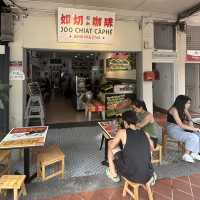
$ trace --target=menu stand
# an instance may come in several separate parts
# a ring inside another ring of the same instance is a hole
[[[114,138],[112,131],[108,132],[110,131],[105,127],[111,126],[109,125],[113,122],[111,121],[104,122],[106,121],[102,122],[98,122],[99,126],[103,129],[103,133],[102,133],[104,138],[105,144],[104,159],[101,163],[102,165],[109,166],[108,161],[108,154],[107,156],[108,152],[108,141]]]
[[[103,134],[105,144],[104,157],[104,159],[101,163],[102,165],[109,166],[108,161],[108,154],[107,156],[108,152],[108,143],[109,139],[107,139]]]

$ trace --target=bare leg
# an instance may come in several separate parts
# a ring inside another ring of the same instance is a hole
[[[118,152],[119,151],[121,151],[120,147],[114,148],[116,149],[111,149],[111,145],[112,141],[111,139],[109,142],[108,140],[108,158],[109,168],[110,172],[113,177],[116,177],[117,175],[116,169],[113,161],[114,159],[114,154]]]

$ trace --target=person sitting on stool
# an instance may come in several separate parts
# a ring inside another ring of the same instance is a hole
[[[174,103],[168,111],[167,116],[167,130],[170,137],[185,144],[185,152],[183,156],[182,157],[183,160],[187,162],[194,163],[196,159],[197,160],[200,160],[200,154],[199,156],[200,150],[200,133],[199,135],[200,129],[193,126],[193,124],[191,116],[189,112],[189,109],[191,105],[191,98],[185,95],[180,95],[178,96],[177,96],[175,101]]]
[[[128,180],[143,184],[147,182],[152,178],[154,174],[154,170],[151,161],[151,149],[153,149],[153,143],[150,139],[150,136],[142,130],[136,129],[136,125],[137,121],[136,113],[132,111],[127,111],[122,114],[122,118],[124,125],[125,129],[120,129],[117,133],[113,140],[110,140],[108,144],[108,158],[109,168],[106,169],[106,175],[115,182],[120,182],[119,174],[120,175],[128,179]],[[120,146],[121,142],[124,148],[121,150]]]
[[[154,146],[154,148],[156,148],[158,140],[157,133],[156,124],[155,120],[153,116],[154,115],[147,111],[147,108],[145,102],[141,100],[135,100],[132,107],[133,107],[133,109],[136,113],[137,119],[138,117],[138,123],[137,121],[136,127],[143,130],[149,134],[150,138],[153,142]]]

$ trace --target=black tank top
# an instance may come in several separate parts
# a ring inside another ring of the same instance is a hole
[[[175,124],[177,124],[176,121],[175,121],[173,116],[168,112],[167,115],[167,122]]]
[[[173,115],[170,114],[168,110],[167,115],[167,122],[168,122],[172,123],[177,124],[173,116]],[[184,112],[182,116],[179,116],[182,122],[185,120],[187,121],[187,117],[185,113]]]
[[[127,138],[126,143],[123,150],[123,156],[126,168],[126,173],[128,178],[134,182],[145,183],[152,177],[153,173],[154,170],[151,162],[151,158],[150,147],[149,142],[144,132],[145,131],[139,130],[128,129],[126,130]]]

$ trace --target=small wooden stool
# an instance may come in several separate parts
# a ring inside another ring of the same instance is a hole
[[[0,171],[0,176],[4,174],[8,174],[10,172],[10,168],[11,152],[8,150],[0,150],[0,165],[2,165],[3,169],[4,170]]]
[[[63,179],[64,177],[64,159],[65,155],[64,154],[61,150],[57,145],[53,145],[49,147],[45,150],[45,152],[40,153],[37,158],[37,176],[42,178],[42,181],[44,181],[56,176],[61,175]],[[47,176],[46,175],[46,167],[51,165],[54,164],[58,163],[61,162],[61,169]]]
[[[26,176],[24,175],[4,175],[0,177],[0,193],[2,189],[3,190],[13,189],[14,195],[14,200],[18,200],[18,197],[20,197],[22,193],[25,196],[27,194],[24,182]],[[18,191],[19,189],[19,193]]]
[[[141,186],[147,191],[149,200],[153,200],[153,194],[151,190],[150,184],[149,183],[143,184],[141,184],[130,181],[123,177],[125,181],[124,187],[123,190],[123,197],[127,196],[126,195],[127,192],[133,199],[138,200],[139,200],[139,187]]]
[[[159,144],[158,143],[155,149],[154,149],[152,153],[153,153],[152,157],[152,161],[150,161],[154,164],[159,164],[160,165],[162,161],[162,146]],[[154,159],[155,155],[155,153],[159,154],[156,156],[158,157]]]

